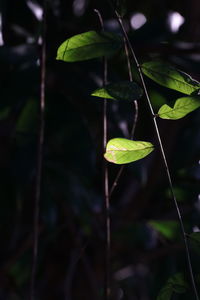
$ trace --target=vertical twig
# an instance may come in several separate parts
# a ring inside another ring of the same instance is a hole
[[[131,82],[133,81],[133,77],[131,67],[130,57],[128,48],[126,40],[124,36],[124,41],[125,53],[127,61],[127,65],[129,77],[129,81]],[[131,130],[130,139],[133,139],[137,123],[138,119],[138,104],[137,100],[134,100],[134,114],[133,125]],[[119,170],[115,178],[109,193],[111,197],[117,185],[125,167],[126,166],[122,165]]]
[[[111,297],[111,238],[110,217],[110,202],[109,189],[108,168],[108,164],[106,160],[104,158],[103,165],[103,170],[104,192],[104,199],[105,211],[106,233],[105,258],[105,286],[104,290],[105,294],[105,300],[109,300]],[[104,99],[103,110],[103,154],[104,152],[105,154],[108,137],[107,139],[108,132],[107,111],[107,99]],[[107,60],[104,56],[103,61],[103,85],[104,87],[107,83]],[[101,14],[98,9],[93,10],[97,13],[101,26],[103,32],[104,30],[104,25],[103,20]]]
[[[38,248],[39,224],[39,211],[40,203],[41,189],[42,169],[43,149],[44,141],[45,113],[45,97],[46,75],[46,5],[46,0],[43,0],[43,11],[42,34],[42,41],[41,52],[40,67],[41,71],[40,88],[40,102],[39,123],[38,142],[37,157],[37,161],[36,182],[35,191],[33,225],[33,243],[32,266],[31,273],[30,292],[30,300],[34,300],[35,296],[36,272],[37,268]]]
[[[118,20],[122,30],[124,36],[126,40],[132,55],[137,67],[140,78],[145,94],[148,104],[153,120],[155,129],[159,144],[162,158],[165,168],[166,174],[167,176],[170,189],[172,198],[175,206],[183,238],[185,246],[186,255],[188,266],[191,281],[194,293],[196,300],[199,300],[199,298],[195,282],[194,277],[191,260],[189,248],[187,237],[184,226],[181,213],[178,204],[174,191],[171,175],[170,171],[166,157],[161,138],[159,130],[156,119],[156,116],[153,109],[147,89],[142,72],[141,68],[138,61],[132,46],[126,31],[124,27],[122,18],[121,17],[116,10],[115,13]]]

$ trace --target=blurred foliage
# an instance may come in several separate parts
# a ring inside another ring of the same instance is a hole
[[[102,294],[104,275],[104,222],[102,184],[102,102],[89,95],[102,85],[102,61],[99,59],[71,64],[56,61],[56,52],[59,45],[72,36],[87,31],[100,29],[99,21],[93,9],[99,9],[103,16],[106,30],[115,33],[119,33],[119,26],[106,0],[99,1],[93,0],[48,0],[47,13],[47,75],[45,140],[43,160],[43,171],[40,220],[39,256],[37,278],[37,299],[50,300],[61,299],[102,299]],[[35,186],[40,78],[41,18],[42,1],[30,0],[2,0],[0,6],[1,29],[0,34],[0,61],[1,65],[0,80],[1,99],[0,104],[0,233],[1,239],[0,260],[1,264],[0,281],[0,300],[27,299],[29,290],[33,223],[33,209]],[[127,167],[112,197],[111,203],[112,235],[112,255],[111,259],[112,275],[113,299],[142,300],[155,299],[169,278],[177,273],[188,273],[182,242],[177,233],[175,209],[169,195],[167,182],[159,152],[157,149],[152,155]],[[150,0],[136,1],[126,0],[126,27],[140,62],[145,62],[157,58],[176,66],[200,81],[199,43],[200,9],[198,1],[176,0]],[[158,120],[185,224],[189,235],[200,226],[199,182],[200,176],[199,156],[200,152],[200,113],[198,109],[179,121]],[[128,137],[134,114],[132,103],[109,102],[109,138],[120,137]],[[139,118],[135,136],[136,140],[148,140],[157,146],[157,141],[144,95],[139,101]],[[160,86],[149,79],[146,80],[156,111],[166,102],[171,106],[173,100],[180,97],[180,93]],[[109,60],[109,82],[126,81],[128,77],[125,58],[122,51]],[[185,22],[175,34],[170,28],[170,17],[174,11],[178,12],[185,18]],[[131,19],[137,11],[144,14],[148,21],[136,31],[132,26]],[[199,276],[199,251],[193,251],[193,261],[195,276]],[[186,294],[175,295],[173,299],[194,299],[189,286]],[[117,166],[109,165],[110,183],[111,185],[118,170]],[[134,70],[134,80],[138,82],[138,77]],[[196,242],[195,249],[200,246]]]

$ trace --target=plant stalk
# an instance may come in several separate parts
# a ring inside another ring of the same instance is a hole
[[[127,66],[129,78],[130,83],[131,82],[133,82],[133,77],[131,67],[131,65],[129,51],[125,37],[124,38],[124,45],[127,62]],[[138,104],[137,100],[134,100],[134,114],[133,125],[131,130],[130,139],[133,139],[137,123],[138,119]],[[124,170],[125,166],[126,165],[122,165],[119,170],[115,178],[109,193],[111,198],[111,196],[115,189],[118,184],[120,178]]]
[[[148,92],[144,79],[140,65],[134,51],[126,31],[124,27],[122,18],[121,17],[118,13],[119,12],[115,11],[118,21],[121,27],[123,33],[134,60],[137,67],[140,78],[148,104],[152,116],[155,129],[158,140],[162,158],[165,168],[172,197],[176,210],[184,242],[188,267],[193,290],[196,300],[199,300],[199,298],[194,278],[193,270],[192,266],[191,259],[188,242],[187,237],[184,226],[182,217],[174,191],[171,175],[164,149],[159,130],[156,119],[156,116],[154,112]]]
[[[40,66],[41,70],[40,91],[40,101],[39,124],[38,142],[37,155],[37,164],[35,194],[34,204],[33,237],[33,242],[32,265],[31,274],[30,287],[30,300],[34,300],[35,296],[36,274],[37,269],[38,251],[39,226],[39,213],[40,207],[41,189],[42,169],[43,151],[44,141],[45,115],[45,99],[46,77],[46,0],[43,0],[43,11],[42,34],[42,40],[41,53]]]
[[[105,300],[110,300],[111,298],[111,229],[110,222],[111,224],[110,217],[110,202],[109,187],[108,168],[108,164],[106,160],[104,158],[103,163],[103,168],[104,196],[105,218],[106,235],[105,240],[106,238],[105,245],[105,281],[104,294]],[[103,155],[106,151],[106,147],[108,139],[108,129],[107,106],[107,99],[104,99],[103,108]],[[108,83],[107,76],[108,78],[107,73],[108,68],[107,64],[107,60],[104,56],[103,61],[103,86],[104,86]],[[99,10],[95,9],[94,11],[97,13],[101,26],[102,31],[104,31],[104,24],[102,16]]]

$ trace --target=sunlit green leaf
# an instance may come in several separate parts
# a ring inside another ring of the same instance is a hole
[[[143,158],[153,151],[154,147],[151,143],[147,142],[139,141],[133,141],[128,139],[122,138],[114,138],[109,141],[106,148],[106,152],[104,156],[107,160],[116,164],[124,164],[139,160]]]
[[[200,107],[200,97],[185,97],[177,99],[174,105],[172,108],[166,104],[165,104],[160,108],[158,112],[158,116],[163,119],[167,119],[176,120],[181,118],[185,116],[189,113]]]
[[[186,292],[188,288],[188,284],[184,278],[184,277],[182,273],[177,273],[168,279],[168,280],[164,287],[161,289],[157,298],[157,300],[170,300],[174,292],[175,293],[181,294]]]
[[[114,84],[109,84],[103,88],[100,88],[96,90],[92,93],[92,96],[94,96],[102,98],[118,100],[132,101],[141,98],[143,91],[135,82],[123,81],[124,82],[112,83]]]
[[[177,236],[177,232],[179,228],[179,225],[177,221],[173,221],[169,220],[165,221],[161,220],[153,220],[148,222],[148,224],[153,228],[160,233],[165,237],[169,239],[172,239],[176,237]]]
[[[166,63],[158,61],[153,61],[145,63],[141,65],[141,67],[144,74],[159,84],[168,88],[176,90],[185,94],[189,95],[196,91],[200,90],[200,83],[195,80],[185,73]]]
[[[121,38],[113,33],[103,32],[102,33],[94,31],[90,31],[80,34],[76,35],[68,39],[59,46],[57,53],[57,59],[62,60],[66,62],[70,62],[81,61],[99,57],[104,56],[108,56],[112,55],[118,51],[122,44]]]

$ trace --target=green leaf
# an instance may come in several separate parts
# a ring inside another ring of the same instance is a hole
[[[188,288],[188,283],[186,282],[182,273],[177,273],[168,279],[168,280],[164,287],[161,289],[157,298],[157,300],[170,300],[171,298],[173,293],[176,293],[181,294],[186,292]]]
[[[134,82],[126,81],[122,81],[124,82],[120,82],[106,85],[104,88],[100,88],[94,91],[91,95],[94,96],[106,99],[120,100],[131,101],[141,98],[142,94],[143,94],[143,90]]]
[[[200,97],[184,97],[176,100],[174,107],[172,108],[166,104],[165,104],[160,108],[158,112],[158,116],[163,119],[167,119],[176,120],[181,118],[185,116],[189,113],[200,107]]]
[[[157,300],[170,300],[172,296],[173,292],[172,288],[170,287],[172,286],[166,286],[161,289],[157,298]]]
[[[185,279],[183,274],[181,273],[177,273],[171,277],[168,281],[168,285],[171,285],[174,292],[177,293],[185,293],[188,288],[188,284]]]
[[[76,35],[68,39],[59,46],[57,53],[57,60],[62,60],[66,62],[70,62],[81,61],[99,57],[106,56],[111,56],[119,50],[122,45],[122,41],[120,37],[112,33],[104,32],[89,31],[81,34]]]
[[[190,95],[194,92],[199,90],[200,88],[200,83],[193,79],[187,74],[166,63],[158,61],[153,61],[151,62],[143,63],[141,67],[144,74],[159,84],[168,88],[173,89],[180,92],[185,94]]]
[[[139,141],[133,141],[128,139],[122,138],[116,138],[112,139],[107,143],[106,152],[104,156],[107,160],[116,164],[124,164],[139,160],[143,158],[153,151],[154,147],[151,143],[147,142]]]
[[[179,225],[177,221],[169,221],[153,220],[148,222],[149,225],[168,239],[172,240],[173,239],[177,236],[177,232],[179,228]]]

